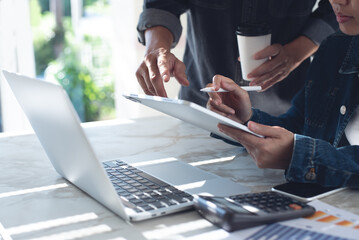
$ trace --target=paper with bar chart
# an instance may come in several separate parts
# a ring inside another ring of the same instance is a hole
[[[252,240],[285,240],[289,239],[304,240],[325,239],[332,240],[359,239],[359,216],[355,214],[334,207],[317,200],[310,203],[308,203],[317,209],[316,213],[310,217],[292,220],[269,225],[268,225],[252,234],[245,239]]]

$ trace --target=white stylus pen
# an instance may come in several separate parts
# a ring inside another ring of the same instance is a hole
[[[244,89],[242,90],[249,91],[258,91],[262,90],[261,86],[244,86],[240,88]],[[229,92],[226,90],[221,88],[217,91],[214,91],[213,87],[208,87],[200,89],[200,91],[207,92]]]

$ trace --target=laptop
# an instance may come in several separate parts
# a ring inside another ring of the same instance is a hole
[[[63,177],[113,212],[127,221],[139,221],[186,210],[193,207],[193,195],[198,194],[225,196],[248,192],[248,188],[229,180],[204,171],[174,158],[156,158],[145,156],[136,156],[128,157],[126,161],[119,159],[101,162],[97,157],[82,127],[78,116],[71,102],[64,89],[59,85],[8,72],[2,70],[3,74],[19,103],[23,109],[55,170]]]
[[[136,94],[124,94],[123,96],[128,99],[142,104],[146,106],[157,110],[161,112],[189,123],[203,129],[208,131],[213,134],[217,135],[225,139],[238,143],[238,141],[223,133],[219,131],[218,126],[219,123],[227,125],[244,131],[252,134],[258,137],[264,137],[260,135],[249,130],[247,126],[228,118],[192,102],[184,100],[167,98],[157,96],[153,96]]]

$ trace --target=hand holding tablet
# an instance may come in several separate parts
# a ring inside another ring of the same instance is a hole
[[[122,95],[128,99],[142,104],[171,116],[192,124],[198,127],[208,131],[222,137],[232,141],[238,142],[238,141],[223,133],[219,131],[218,126],[219,123],[227,125],[244,131],[254,135],[258,137],[265,137],[249,130],[247,126],[221,115],[208,109],[189,101],[152,96],[135,94],[131,94],[129,95]]]

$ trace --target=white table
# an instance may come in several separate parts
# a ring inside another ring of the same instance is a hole
[[[0,135],[0,221],[9,235],[14,239],[73,239],[77,238],[88,239],[177,239],[203,237],[203,234],[217,234],[219,230],[200,217],[195,211],[189,211],[138,223],[127,223],[61,177],[53,168],[37,138],[33,133],[22,133],[18,135],[11,135],[4,133]],[[130,156],[140,156],[153,154],[176,158],[218,175],[242,184],[248,187],[253,191],[261,191],[268,190],[274,185],[284,182],[283,171],[278,170],[258,169],[246,152],[241,148],[233,146],[209,137],[207,132],[175,119],[165,116],[136,120],[118,120],[87,123],[83,125],[88,136],[98,156],[102,161]],[[337,207],[359,214],[358,202],[359,196],[359,191],[346,190],[346,191],[327,197],[321,200]]]

